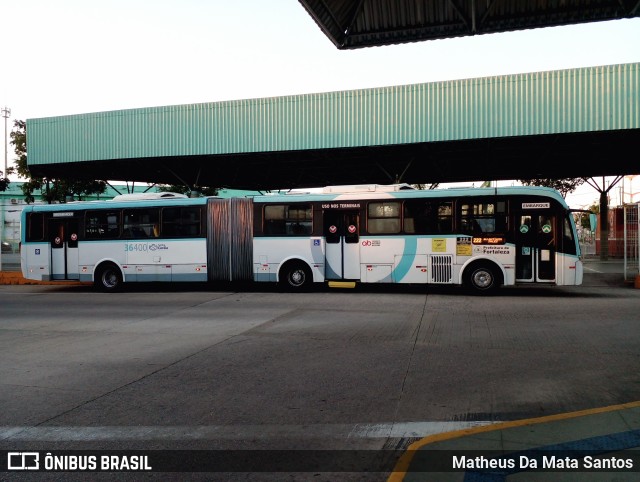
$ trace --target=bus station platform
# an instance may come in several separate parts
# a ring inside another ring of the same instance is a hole
[[[482,426],[451,432],[432,435],[413,443],[399,460],[387,482],[425,482],[429,481],[448,482],[578,481],[637,481],[640,477],[640,401],[613,406]]]

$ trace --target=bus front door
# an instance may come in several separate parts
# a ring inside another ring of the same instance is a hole
[[[516,282],[554,282],[556,277],[556,217],[547,213],[520,211],[515,215],[516,263]]]
[[[51,280],[79,280],[79,274],[78,232],[78,221],[69,219],[54,219],[49,220],[48,230],[49,234],[51,251]]]
[[[325,280],[360,280],[359,211],[324,210],[324,234],[326,241]]]

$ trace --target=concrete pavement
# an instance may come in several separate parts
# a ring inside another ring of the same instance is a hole
[[[635,444],[638,388],[639,292],[622,282],[621,263],[588,260],[584,288],[514,287],[495,297],[473,297],[450,287],[366,287],[348,292],[323,290],[292,296],[264,286],[245,291],[212,291],[210,286],[135,285],[122,293],[105,295],[84,287],[8,286],[1,287],[0,388],[0,445],[10,450],[119,449],[286,449],[396,451],[412,444],[391,477],[409,480],[539,480],[634,480],[635,472],[541,472],[519,466],[499,471],[442,467],[457,449],[489,460],[497,450],[536,461],[537,449],[582,455],[585,445],[599,447],[598,457],[627,459],[628,444]],[[345,474],[321,479],[308,472],[296,480],[347,480]],[[377,474],[350,480],[386,480],[389,472]],[[276,472],[270,480],[283,480]]]
[[[636,481],[640,476],[640,401],[612,406],[567,413],[532,419],[521,420],[433,435],[412,444],[397,464],[387,482],[450,482],[475,481],[479,482],[528,481],[609,481]]]
[[[481,482],[546,481],[637,481],[640,477],[640,401],[537,418],[518,420],[432,435],[413,443],[398,462],[387,482],[436,482],[473,481]],[[601,260],[597,258],[586,258],[585,263],[584,287],[624,285],[624,263],[621,259]]]

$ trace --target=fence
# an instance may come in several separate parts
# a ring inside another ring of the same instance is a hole
[[[624,269],[625,281],[633,281],[640,273],[640,266],[639,262],[640,250],[639,224],[640,216],[640,204],[627,204],[624,208]]]

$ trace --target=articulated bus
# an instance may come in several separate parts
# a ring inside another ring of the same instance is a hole
[[[575,225],[570,209],[557,191],[539,187],[519,187],[416,190],[406,185],[329,186],[319,193],[268,194],[246,198],[182,198],[177,195],[118,196],[112,200],[29,206],[23,211],[21,257],[23,276],[36,280],[88,280],[104,291],[116,291],[124,282],[151,281],[236,281],[277,282],[291,290],[303,290],[317,282],[345,288],[360,283],[463,284],[476,293],[492,293],[500,287],[520,284],[581,285],[583,270]]]

